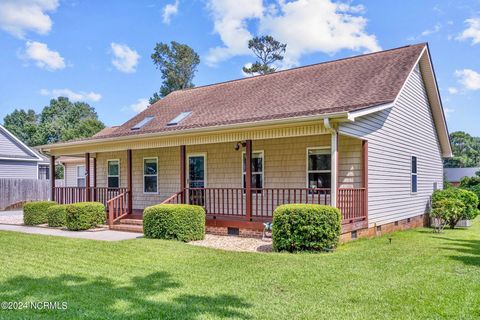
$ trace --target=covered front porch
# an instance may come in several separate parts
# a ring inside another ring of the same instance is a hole
[[[156,204],[191,204],[203,206],[207,215],[207,227],[262,230],[264,222],[272,221],[273,212],[281,204],[320,204],[336,206],[341,210],[344,232],[367,227],[367,164],[368,142],[354,138],[340,135],[333,131],[328,134],[264,139],[249,139],[227,142],[182,145],[154,148],[88,152],[82,155],[85,165],[85,186],[56,187],[52,179],[52,199],[60,203],[70,203],[82,201],[100,201],[106,206],[108,223],[113,230],[123,221],[134,221],[138,225],[145,207]],[[55,162],[56,156],[52,156],[50,161]]]

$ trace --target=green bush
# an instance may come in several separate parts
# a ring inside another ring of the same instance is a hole
[[[205,210],[200,206],[180,204],[162,204],[149,207],[144,210],[143,220],[144,232],[145,237],[149,238],[168,239],[172,239],[187,242],[187,241],[200,240],[204,238],[205,230]]]
[[[103,204],[98,202],[81,202],[79,203],[71,204],[66,206],[66,225],[69,230],[76,231],[81,230],[85,230],[96,227],[98,225],[104,224],[106,217],[105,208]]]
[[[341,227],[341,214],[339,210],[330,206],[307,204],[290,204],[277,207],[273,215],[273,225],[272,232],[273,246],[276,251],[287,251],[291,252],[300,251],[322,251],[334,248],[338,243],[340,237]]]
[[[475,218],[479,213],[478,206],[479,200],[476,194],[471,191],[459,188],[451,188],[444,190],[438,190],[433,193],[432,198],[432,208],[437,208],[441,207],[440,201],[445,200],[456,200],[460,201],[463,205],[463,212],[459,216],[452,215],[448,221],[449,226],[453,229],[460,219],[465,219],[470,220]]]
[[[48,225],[51,227],[62,227],[66,225],[66,209],[67,205],[54,205],[50,207],[49,207],[47,211],[47,215]]]
[[[47,212],[48,208],[54,205],[57,205],[57,203],[53,201],[36,201],[32,202],[25,203],[23,207],[23,213],[24,211],[23,217],[25,225],[37,225],[47,223]]]
[[[464,203],[458,199],[453,198],[449,199],[442,199],[434,202],[432,208],[431,216],[434,218],[440,219],[440,224],[435,228],[438,228],[438,231],[442,230],[445,223],[447,223],[453,228],[456,224],[456,222],[460,220],[464,214],[466,207]],[[454,223],[452,227],[450,223]]]

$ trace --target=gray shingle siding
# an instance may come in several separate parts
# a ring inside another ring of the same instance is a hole
[[[369,153],[368,166],[369,174],[368,189],[369,223],[371,227],[374,223],[379,225],[422,214],[426,212],[435,182],[438,188],[442,188],[443,176],[443,166],[440,147],[421,73],[417,65],[403,88],[396,103],[392,108],[367,116],[358,119],[354,122],[340,124],[339,132],[368,139],[369,143]],[[418,178],[418,193],[411,194],[411,156],[417,156]]]

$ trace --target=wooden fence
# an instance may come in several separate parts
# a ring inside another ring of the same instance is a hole
[[[3,210],[10,205],[24,201],[43,200],[48,200],[50,197],[50,180],[22,179],[0,179],[0,210]]]

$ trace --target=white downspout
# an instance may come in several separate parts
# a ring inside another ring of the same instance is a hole
[[[331,133],[331,207],[337,207],[337,195],[338,183],[337,179],[338,175],[338,133],[336,129],[331,125],[329,118],[324,118],[324,125],[327,130]]]

